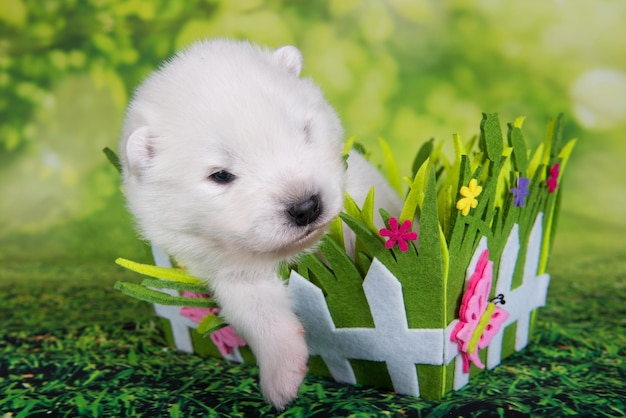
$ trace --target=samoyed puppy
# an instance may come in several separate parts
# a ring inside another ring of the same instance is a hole
[[[300,78],[303,61],[300,51],[291,45],[271,50],[245,42],[212,40],[197,42],[167,62],[138,88],[128,108],[120,144],[124,189],[128,204],[143,237],[183,263],[191,274],[203,279],[221,307],[221,315],[247,342],[255,354],[260,370],[260,385],[265,399],[280,409],[296,396],[307,369],[308,352],[303,327],[292,310],[286,287],[276,272],[279,263],[313,247],[342,209],[345,189],[361,204],[371,186],[376,188],[377,206],[399,214],[401,202],[378,172],[356,153],[349,156],[347,175],[342,154],[342,126],[337,115],[311,80]]]

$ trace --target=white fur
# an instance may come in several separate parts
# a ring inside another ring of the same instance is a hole
[[[256,355],[261,375],[261,388],[266,399],[280,409],[295,397],[306,371],[308,355],[303,327],[292,311],[284,283],[275,275],[278,263],[314,245],[342,209],[346,176],[341,155],[343,133],[339,119],[312,81],[298,77],[303,64],[301,53],[293,46],[272,51],[244,42],[215,40],[196,43],[164,65],[139,87],[129,107],[120,142],[124,187],[129,206],[144,237],[178,259],[193,274],[205,280],[222,308],[221,314],[246,340]],[[373,183],[364,179],[379,176],[361,157],[352,155],[348,161],[357,176],[348,178],[349,191],[360,203]],[[287,209],[313,195],[318,195],[322,206],[319,218],[304,227],[294,224],[287,213]],[[234,180],[226,184],[217,183],[210,175],[222,171],[233,173]],[[398,207],[399,199],[395,196],[392,209]]]

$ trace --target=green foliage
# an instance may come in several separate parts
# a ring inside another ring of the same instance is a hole
[[[623,152],[619,128],[624,124],[622,108],[594,88],[583,94],[573,90],[578,77],[609,61],[619,74],[626,62],[618,47],[626,5],[604,0],[568,8],[556,3],[528,5],[515,2],[465,4],[457,1],[440,6],[427,2],[400,2],[342,1],[320,2],[191,0],[186,2],[144,1],[8,0],[0,3],[0,121],[0,194],[13,201],[25,196],[20,212],[0,206],[1,230],[40,230],[77,217],[92,215],[114,192],[109,176],[93,167],[95,160],[76,157],[91,151],[80,150],[98,138],[114,138],[119,131],[119,120],[133,88],[158,64],[191,41],[214,36],[250,39],[273,47],[290,43],[300,47],[305,58],[305,75],[314,78],[338,112],[347,131],[356,134],[369,149],[376,146],[376,137],[394,138],[390,144],[402,173],[409,164],[416,144],[428,138],[447,138],[454,126],[461,137],[475,132],[474,121],[482,109],[498,109],[506,120],[522,113],[539,122],[552,115],[570,108],[577,118],[565,128],[568,138],[581,134],[579,109],[609,131],[585,134],[584,151],[575,156],[581,166],[604,165],[607,187],[598,188],[592,176],[583,176],[570,186],[582,189],[568,198],[577,201],[577,210],[622,219],[611,191],[619,186],[621,164],[615,159]],[[95,133],[67,127],[51,144],[55,128],[74,124],[73,115],[85,107],[83,102],[101,94],[107,97],[107,107],[86,111],[96,115]],[[543,133],[537,123],[524,130],[534,147]],[[551,37],[546,43],[542,35],[551,30],[572,35]],[[52,203],[58,210],[39,213],[43,201]],[[615,164],[595,164],[595,158],[613,159]],[[60,118],[56,109],[65,109],[69,116]],[[377,152],[375,163],[382,163],[384,158]],[[609,91],[623,98],[618,88]],[[586,202],[601,202],[597,208]]]
[[[449,393],[439,401],[426,401],[366,387],[341,384],[326,378],[307,375],[297,400],[281,414],[267,405],[261,396],[258,385],[258,369],[250,364],[238,365],[220,359],[191,355],[166,348],[167,342],[150,305],[111,290],[116,280],[131,281],[137,274],[107,262],[80,262],[54,258],[34,264],[3,258],[0,270],[0,416],[189,416],[313,416],[493,416],[569,416],[619,417],[626,408],[623,378],[626,372],[626,331],[623,326],[626,292],[623,230],[599,220],[568,216],[563,219],[551,263],[552,280],[549,305],[538,316],[534,335],[527,349],[508,358],[496,369],[479,375],[461,391]]]
[[[97,86],[109,88],[118,107],[123,110],[132,89],[160,62],[172,54],[175,48],[175,38],[165,32],[177,32],[192,17],[213,17],[215,6],[202,0],[188,1],[177,4],[163,0],[147,2],[138,0],[119,2],[52,0],[44,2],[13,0],[8,8],[0,8],[0,28],[0,83],[0,154],[22,150],[27,142],[36,140],[32,127],[24,122],[29,120],[37,107],[48,100],[52,87],[69,74],[88,73]],[[164,32],[159,36],[148,36],[157,30]]]

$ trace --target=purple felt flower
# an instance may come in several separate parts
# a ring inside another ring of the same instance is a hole
[[[459,314],[460,319],[453,330],[450,339],[457,343],[463,360],[463,373],[470,373],[470,361],[481,369],[485,367],[478,356],[478,350],[487,347],[507,319],[509,315],[504,309],[489,300],[493,277],[493,262],[488,260],[489,251],[485,250],[481,255],[474,272],[468,281],[466,290],[463,296]],[[500,294],[496,299],[503,303],[504,297]]]
[[[407,241],[413,241],[418,238],[418,234],[414,232],[410,231],[412,224],[412,220],[405,220],[400,227],[399,224],[398,219],[394,218],[389,218],[389,225],[390,229],[382,228],[379,232],[382,237],[389,237],[385,244],[385,248],[391,249],[397,243],[401,252],[406,252],[409,247]]]
[[[557,181],[559,176],[560,167],[559,163],[555,163],[550,170],[550,175],[548,179],[546,181],[549,191],[549,193],[554,193],[558,185]]]
[[[529,193],[529,187],[530,179],[523,177],[518,177],[516,184],[517,187],[510,190],[510,192],[514,194],[514,206],[523,207],[525,204],[525,198]]]

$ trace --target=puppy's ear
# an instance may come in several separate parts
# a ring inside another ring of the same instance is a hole
[[[155,154],[154,145],[155,137],[146,125],[135,130],[128,138],[126,144],[126,155],[129,167],[134,172],[138,174],[145,170],[150,164]]]
[[[278,64],[286,68],[288,72],[298,77],[299,77],[301,71],[303,66],[303,58],[301,53],[296,47],[292,46],[284,46],[277,49],[273,52],[273,57]]]

